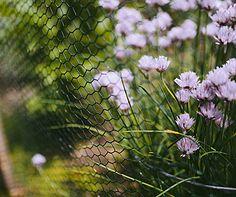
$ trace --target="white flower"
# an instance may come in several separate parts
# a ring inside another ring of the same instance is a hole
[[[46,162],[46,160],[45,156],[41,155],[43,154],[38,153],[34,155],[31,160],[33,166],[37,168],[41,168]]]
[[[184,103],[188,103],[192,94],[191,93],[189,90],[183,89],[179,89],[181,90],[178,90],[175,94],[176,97],[179,102]]]
[[[157,4],[162,6],[168,4],[170,0],[146,0],[146,3],[152,5]]]
[[[186,137],[185,137],[181,139],[176,143],[178,148],[182,153],[182,155],[180,156],[184,157],[188,155],[192,154],[199,149],[199,146],[194,137],[190,136]]]
[[[166,48],[170,46],[171,44],[171,40],[167,37],[162,36],[164,37],[159,37],[158,40],[158,46],[161,48]]]
[[[199,82],[198,81],[198,77],[195,72],[190,71],[189,72],[185,72],[181,74],[180,73],[179,79],[177,78],[174,80],[177,85],[179,85],[179,87],[187,89],[191,89],[189,90],[196,88],[196,86],[197,86]]]
[[[192,117],[191,119],[190,115],[187,113],[183,114],[180,114],[177,118],[176,122],[179,127],[181,128],[184,133],[192,127],[195,122],[195,121]]]
[[[99,0],[99,5],[106,9],[113,10],[117,8],[119,4],[119,0]]]
[[[184,33],[182,28],[180,27],[175,27],[171,28],[171,29],[167,34],[168,39],[170,39],[172,41],[182,40],[183,33]]]
[[[116,19],[117,19],[119,23],[121,23],[125,21],[129,23],[130,24],[134,24],[138,22],[142,21],[142,17],[140,12],[137,10],[133,8],[124,7],[122,8],[117,12]]]
[[[225,25],[227,24],[229,25],[235,22],[236,16],[236,4],[233,5],[228,8],[229,7],[225,8],[220,8],[215,14],[211,16],[212,21],[215,22],[216,22],[221,25]]]
[[[215,69],[214,70],[209,72],[207,76],[207,80],[209,80],[213,85],[217,86],[225,84],[229,79],[229,74],[223,69],[225,68],[219,68],[219,67]]]
[[[214,37],[217,33],[219,31],[219,27],[214,23],[211,23],[209,24],[205,27],[202,28],[202,33],[206,35]]]
[[[160,14],[159,12],[153,20],[154,28],[160,29],[161,30],[165,30],[169,27],[170,27],[172,23],[172,19],[168,13],[166,12],[160,12]]]
[[[220,44],[227,45],[229,43],[231,43],[236,42],[236,31],[230,27],[226,26],[221,26],[223,27],[220,27],[218,32],[216,34],[215,39],[218,41],[216,42]]]
[[[144,35],[136,33],[132,34],[131,34],[127,36],[125,42],[127,45],[139,48],[142,48],[146,46],[146,37]]]

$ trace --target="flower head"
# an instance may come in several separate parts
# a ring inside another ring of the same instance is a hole
[[[122,21],[124,22],[117,23],[115,27],[116,33],[119,35],[127,35],[131,33],[132,33],[132,32],[134,29],[134,25],[126,21]]]
[[[180,156],[184,157],[188,155],[192,154],[199,149],[199,146],[194,137],[190,136],[189,137],[185,137],[181,139],[177,142],[177,146],[178,148],[182,153],[182,155]]]
[[[168,61],[167,57],[163,56],[159,56],[158,58],[154,58],[153,61],[155,69],[159,72],[163,72],[166,71],[169,66],[170,62],[171,61]]]
[[[236,100],[236,82],[232,81],[227,81],[226,83],[218,87],[218,90],[217,88],[216,94],[219,98],[229,100],[227,101],[231,101]]]
[[[223,67],[225,71],[229,74],[229,76],[233,77],[236,76],[236,58],[232,58],[230,59],[229,59]]]
[[[229,74],[226,72],[224,68],[221,68],[219,67],[215,69],[214,70],[209,72],[207,76],[207,80],[211,82],[213,85],[217,86],[225,84],[229,79]]]
[[[192,117],[191,119],[190,115],[187,113],[183,114],[180,114],[177,118],[176,122],[179,127],[181,128],[184,133],[192,127],[195,122],[195,121]]]
[[[134,52],[130,49],[127,49],[121,46],[117,46],[114,50],[116,58],[119,59],[125,59],[123,58],[128,57],[132,55],[133,53]]]
[[[189,90],[196,88],[197,84],[199,83],[198,81],[198,77],[195,72],[190,71],[189,72],[185,72],[181,74],[180,73],[179,79],[177,78],[174,80],[177,85],[179,85],[179,87],[187,89],[191,89]]]
[[[146,46],[146,37],[144,35],[136,33],[132,34],[131,34],[127,36],[125,41],[127,45],[139,48],[142,48]]]
[[[159,13],[158,13],[156,17],[153,20],[154,27],[161,30],[165,30],[169,27],[170,27],[172,23],[172,19],[168,13],[166,12],[161,12]]]
[[[220,111],[213,102],[209,102],[207,103],[206,103],[200,106],[200,111],[198,113],[203,116],[210,120],[212,120],[213,118],[213,120],[217,119],[221,116],[221,112]]]
[[[219,27],[215,24],[217,23],[211,23],[209,24],[205,27],[202,28],[202,33],[209,36],[214,37],[217,33],[219,31]]]
[[[184,103],[188,103],[192,94],[191,93],[189,90],[183,89],[178,90],[175,94],[175,95],[179,102]]]
[[[150,56],[145,55],[141,57],[139,61],[138,67],[147,72],[153,70],[155,70],[154,63],[153,65],[154,58],[151,56]]]
[[[128,24],[134,24],[138,22],[142,21],[142,17],[141,13],[137,10],[133,8],[124,7],[120,9],[117,13],[116,18],[120,23],[124,22],[125,21],[130,23]]]
[[[106,9],[113,10],[117,8],[119,4],[119,0],[111,0],[113,1],[109,0],[99,0],[99,5]]]
[[[129,83],[133,81],[134,77],[132,73],[129,69],[125,69],[121,70],[120,74],[124,82],[125,82]]]
[[[152,5],[157,4],[162,6],[168,4],[170,0],[146,0],[146,3]]]
[[[171,3],[171,8],[175,10],[187,11],[191,9],[195,9],[196,7],[196,0],[173,0]]]
[[[158,40],[158,46],[161,48],[166,48],[170,46],[171,45],[171,41],[168,37],[162,36],[164,37],[159,37]]]
[[[210,81],[206,80],[203,80],[205,81],[201,81],[203,82],[199,84],[198,85],[194,91],[193,89],[193,94],[192,94],[195,99],[200,100],[212,100],[214,97],[215,96],[214,89],[213,89],[211,84]]]
[[[34,155],[31,160],[33,166],[37,168],[41,168],[46,162],[46,160],[45,156],[41,155],[43,154],[38,153]]]
[[[146,19],[142,21],[138,26],[138,30],[142,32],[149,33],[147,34],[152,34],[156,32],[156,28],[153,21],[151,21]]]
[[[234,43],[236,40],[236,31],[232,28],[227,26],[224,26],[220,27],[218,32],[216,33],[215,38],[218,44],[228,45],[226,44],[230,43]]]

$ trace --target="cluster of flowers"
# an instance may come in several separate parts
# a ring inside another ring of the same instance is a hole
[[[96,75],[95,76],[93,80],[92,85],[95,90],[97,90],[101,87],[105,87],[108,91],[110,95],[109,99],[113,100],[122,111],[126,111],[130,109],[130,108],[133,104],[133,100],[131,96],[130,97],[129,86],[131,82],[132,82],[134,77],[133,76],[130,70],[126,69],[124,69],[119,72],[113,71],[104,71]]]
[[[188,103],[191,97],[197,100],[200,104],[199,110],[199,114],[203,116],[209,120],[214,120],[217,125],[221,127],[228,127],[231,122],[226,116],[224,119],[224,114],[218,108],[214,101],[222,100],[226,102],[236,101],[236,83],[233,79],[236,75],[236,59],[232,58],[225,63],[222,67],[218,67],[207,74],[206,79],[200,82],[198,76],[193,72],[187,72],[180,74],[179,78],[175,79],[175,83],[181,88],[176,92],[176,98],[182,103]]]
[[[215,14],[210,14],[210,18],[212,19],[212,22],[207,25],[208,26],[202,28],[202,33],[211,37],[215,38],[218,44],[221,44],[226,45],[230,43],[236,44],[236,4],[230,3],[228,2],[227,6],[225,6],[221,7],[214,12],[213,13]]]
[[[182,138],[176,143],[178,148],[182,153],[182,155],[180,156],[184,157],[193,153],[199,149],[199,146],[196,140],[193,136],[187,136]],[[192,118],[190,116],[188,113],[184,113],[186,114],[181,114],[177,117],[176,122],[177,124],[184,134],[187,134],[187,131],[192,127],[195,122],[196,121]]]

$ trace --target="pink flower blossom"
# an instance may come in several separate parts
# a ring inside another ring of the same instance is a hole
[[[142,32],[149,33],[147,34],[152,34],[156,32],[157,30],[155,27],[154,22],[146,19],[142,21],[141,24],[138,25],[138,30]]]
[[[182,153],[182,155],[180,156],[184,157],[188,155],[192,154],[199,149],[199,147],[198,143],[197,143],[195,138],[191,136],[187,136],[189,137],[185,137],[181,139],[176,143],[178,148]]]
[[[115,27],[116,33],[119,35],[127,35],[133,32],[134,28],[133,24],[130,23],[126,21],[122,21],[124,22],[117,23]]]
[[[125,48],[121,46],[117,46],[114,50],[116,58],[119,59],[125,59],[123,58],[128,57],[132,55],[133,53],[134,52],[130,49],[125,49]]]
[[[127,36],[125,42],[127,45],[139,48],[142,48],[146,46],[147,40],[146,42],[146,37],[144,35],[136,33],[132,34],[131,34]]]
[[[218,125],[220,127],[224,127],[225,129],[229,127],[229,126],[234,122],[230,120],[228,116],[224,117],[224,115],[222,114],[216,119],[215,120],[216,125]]]
[[[171,45],[171,41],[168,37],[162,36],[164,37],[159,37],[158,40],[158,46],[161,48],[166,48],[170,46]]]
[[[227,26],[223,26],[221,27],[220,27],[218,32],[216,33],[215,38],[218,44],[220,44],[227,45],[227,44],[236,42],[236,31],[232,28]]]
[[[224,68],[219,68],[219,67],[215,69],[214,70],[209,72],[206,78],[207,78],[207,80],[211,82],[213,85],[217,86],[225,84],[229,79],[229,75],[225,70]]]
[[[205,81],[201,81],[203,82],[199,84],[198,85],[194,91],[193,89],[193,94],[192,94],[195,99],[200,100],[212,100],[215,96],[214,89],[213,89],[211,84],[210,81],[206,80],[203,80]]]
[[[219,27],[214,23],[211,23],[209,24],[205,27],[202,28],[202,33],[209,36],[213,37],[216,36],[217,32],[219,31]]]
[[[158,58],[154,58],[154,66],[157,71],[161,73],[162,72],[166,71],[170,64],[170,61],[168,61],[167,57],[163,56],[159,56]]]
[[[154,59],[152,56],[149,56],[145,55],[141,57],[139,61],[138,67],[143,70],[147,72],[150,71],[155,70],[155,67],[153,63]]]
[[[212,10],[217,9],[217,0],[198,0],[198,4],[199,4],[201,8],[208,10]]]
[[[168,4],[170,0],[146,0],[146,3],[152,5],[157,4],[162,6]]]
[[[213,102],[209,102],[207,103],[206,103],[200,106],[200,111],[198,113],[203,116],[210,120],[212,120],[213,118],[213,120],[217,119],[221,116],[221,112],[220,111]]]
[[[223,67],[225,71],[229,74],[230,77],[232,77],[236,76],[236,58],[232,58],[230,59],[229,59]]]
[[[195,122],[195,121],[192,117],[191,119],[190,115],[187,113],[183,114],[180,114],[177,118],[176,122],[179,127],[181,128],[184,133],[192,127]]]
[[[45,156],[39,153],[38,153],[34,155],[31,160],[33,166],[37,168],[41,168],[46,162],[46,160]]]
[[[216,94],[219,98],[224,99],[230,101],[236,100],[236,82],[232,81],[227,81],[226,83],[218,87],[217,92],[216,90]]]
[[[179,102],[184,103],[188,103],[192,94],[191,93],[189,90],[183,89],[178,90],[175,94],[175,95]]]
[[[179,79],[177,78],[174,80],[177,85],[179,85],[179,87],[187,89],[191,89],[189,90],[196,88],[196,86],[197,86],[199,82],[198,81],[198,77],[195,72],[190,71],[189,72],[185,72],[181,74],[180,73]]]
[[[134,77],[132,73],[129,69],[124,69],[120,71],[120,74],[124,82],[129,83],[133,81]]]
[[[113,10],[117,8],[119,4],[119,0],[99,0],[99,5],[106,9]]]
[[[161,30],[165,30],[169,27],[170,27],[172,23],[172,19],[168,13],[166,12],[160,12],[160,14],[159,12],[153,20],[154,27]]]
[[[133,8],[124,7],[122,8],[117,12],[116,19],[117,19],[119,23],[121,23],[125,21],[129,23],[130,24],[134,24],[138,22],[142,21],[142,17],[141,13],[137,10]]]
[[[175,10],[186,11],[193,9],[195,9],[197,4],[196,5],[196,0],[173,0],[171,3],[171,8]]]

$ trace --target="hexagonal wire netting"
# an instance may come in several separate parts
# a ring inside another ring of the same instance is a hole
[[[9,141],[11,149],[15,150],[18,145],[31,154],[39,152],[45,155],[47,159],[47,166],[39,170],[40,176],[26,164],[26,167],[20,167],[28,158],[16,151],[14,159],[14,170],[17,181],[25,189],[27,194],[70,196],[71,195],[140,195],[141,185],[139,180],[135,181],[135,163],[141,163],[140,159],[134,156],[128,144],[132,142],[140,149],[145,149],[145,144],[138,142],[146,139],[140,134],[119,133],[123,130],[138,129],[143,124],[149,124],[141,117],[133,116],[140,114],[140,110],[144,110],[148,113],[154,113],[146,108],[153,106],[142,105],[142,97],[134,91],[135,99],[139,104],[135,109],[127,110],[133,101],[128,98],[130,93],[123,86],[128,88],[130,79],[127,78],[128,84],[120,76],[122,70],[132,64],[132,60],[122,60],[115,56],[114,49],[118,41],[114,31],[114,12],[105,10],[99,6],[97,1],[89,0],[44,0],[40,1],[30,0],[2,0],[0,4],[1,22],[1,78],[3,85],[4,109],[9,115],[11,132]],[[115,84],[119,83],[121,89],[113,95],[108,93],[110,88],[99,85],[99,77],[106,76],[106,72],[111,73],[110,82]],[[120,92],[125,102],[115,101],[116,94]],[[136,84],[146,79],[144,78],[136,79]],[[123,70],[123,75],[129,74],[129,70]],[[6,98],[10,98],[6,104],[4,102]],[[127,2],[123,1],[120,8]],[[133,74],[136,70],[131,67]],[[138,88],[134,85],[134,90]]]
[[[120,9],[125,6],[137,8],[146,18],[154,16],[160,7],[147,7],[144,1],[121,1],[117,9],[105,9],[100,6],[98,1],[90,0],[0,0],[0,25],[1,103],[4,123],[13,162],[14,175],[18,186],[26,196],[154,196],[166,190],[177,181],[184,181],[173,174],[185,174],[190,175],[195,173],[192,166],[188,166],[188,161],[176,163],[171,162],[177,152],[173,145],[180,138],[160,132],[153,133],[152,130],[175,129],[176,125],[170,118],[176,109],[162,103],[166,98],[165,93],[159,85],[161,77],[151,76],[140,70],[137,66],[137,60],[140,54],[157,54],[155,45],[141,49],[143,44],[142,36],[138,37],[139,43],[133,44],[134,38],[129,38],[130,45],[136,45],[136,48],[124,49],[124,34],[133,28],[129,26],[117,27],[117,15]],[[35,153],[43,154],[47,160],[44,166],[33,162],[36,168],[32,167],[30,160]],[[186,187],[177,187],[175,191],[189,195],[190,190],[197,189],[193,185]],[[183,67],[173,68],[175,73],[181,71]],[[154,42],[155,38],[149,37],[147,42]],[[156,93],[160,96],[158,100],[152,98]],[[129,10],[133,15],[139,17],[137,12]],[[182,45],[174,49],[181,51]],[[182,66],[182,55],[178,60]],[[184,59],[191,60],[191,54]],[[168,108],[164,112],[163,105]],[[177,18],[178,14],[171,12]],[[167,52],[173,54],[175,50]]]

